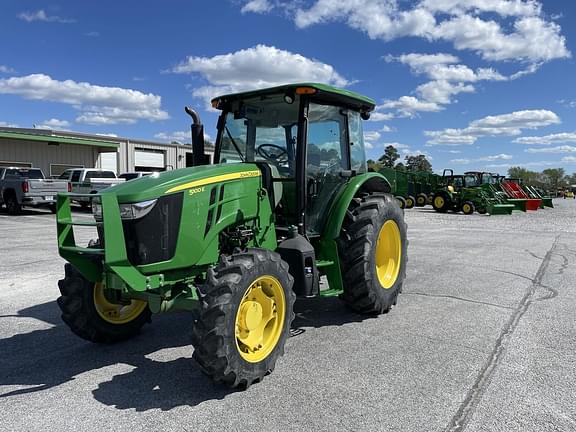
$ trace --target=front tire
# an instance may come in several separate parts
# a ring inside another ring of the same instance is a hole
[[[203,372],[209,376],[216,382],[232,387],[248,388],[252,384],[261,380],[274,369],[277,359],[284,354],[284,347],[294,315],[293,310],[295,295],[292,289],[293,279],[288,270],[288,264],[282,260],[279,254],[265,249],[248,249],[247,251],[222,258],[217,266],[208,270],[206,283],[198,289],[201,302],[200,314],[194,325],[192,336],[192,343],[194,347],[193,358],[197,361]]]
[[[59,288],[62,295],[58,298],[57,302],[62,312],[62,319],[77,336],[92,342],[109,344],[128,339],[137,335],[140,331],[143,325],[150,321],[151,313],[146,302],[138,300],[133,300],[124,305],[112,303],[105,298],[102,284],[89,282],[70,264],[65,264],[65,278],[58,282]]]
[[[471,215],[474,213],[475,209],[475,208],[474,204],[470,201],[466,201],[462,204],[461,211],[466,215]]]
[[[402,211],[390,196],[382,194],[373,194],[362,198],[357,198],[352,202],[347,214],[339,241],[340,262],[344,285],[342,299],[355,311],[367,314],[379,314],[388,312],[396,302],[405,278],[407,258],[407,230]]]
[[[405,198],[400,196],[396,196],[395,199],[397,200],[398,204],[401,209],[405,209],[407,204]]]

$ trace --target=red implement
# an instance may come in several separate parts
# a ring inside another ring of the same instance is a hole
[[[515,199],[527,199],[526,206],[527,210],[531,210],[535,211],[539,208],[542,201],[541,199],[537,199],[531,198],[529,196],[523,189],[519,184],[513,181],[504,180],[502,183],[502,188],[510,198]]]

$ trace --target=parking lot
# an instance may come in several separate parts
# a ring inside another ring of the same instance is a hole
[[[299,430],[476,431],[576,431],[576,200],[554,200],[556,208],[498,217],[435,213],[430,207],[406,211],[410,244],[407,280],[397,306],[389,314],[376,318],[363,317],[348,310],[338,299],[298,300],[293,332],[275,372],[243,393],[217,386],[204,376],[191,359],[190,331],[193,318],[187,313],[157,316],[135,340],[112,346],[97,346],[75,337],[61,321],[56,299],[64,262],[57,254],[54,214],[32,210],[16,218],[0,213],[0,422],[3,430],[17,431],[182,430],[254,430],[277,431]]]

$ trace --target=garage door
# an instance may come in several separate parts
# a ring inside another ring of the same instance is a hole
[[[105,152],[99,154],[100,160],[100,165],[101,169],[115,171],[113,172],[117,173],[117,152]]]
[[[165,165],[165,151],[160,151],[148,150],[136,149],[135,152],[135,167],[147,167],[160,169],[164,169]]]

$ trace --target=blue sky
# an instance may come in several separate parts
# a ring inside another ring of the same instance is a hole
[[[183,111],[184,104],[199,107],[209,135],[213,137],[216,114],[208,109],[208,99],[222,93],[296,81],[321,81],[348,88],[374,98],[379,105],[371,121],[364,123],[370,158],[381,155],[386,144],[395,143],[403,155],[423,153],[431,157],[434,168],[477,169],[505,172],[509,166],[521,165],[537,171],[551,167],[564,167],[568,173],[576,171],[576,69],[574,55],[576,8],[575,1],[545,0],[305,0],[300,1],[254,0],[99,2],[3,0],[0,12],[0,126],[45,127],[163,141],[188,141],[189,120]]]

